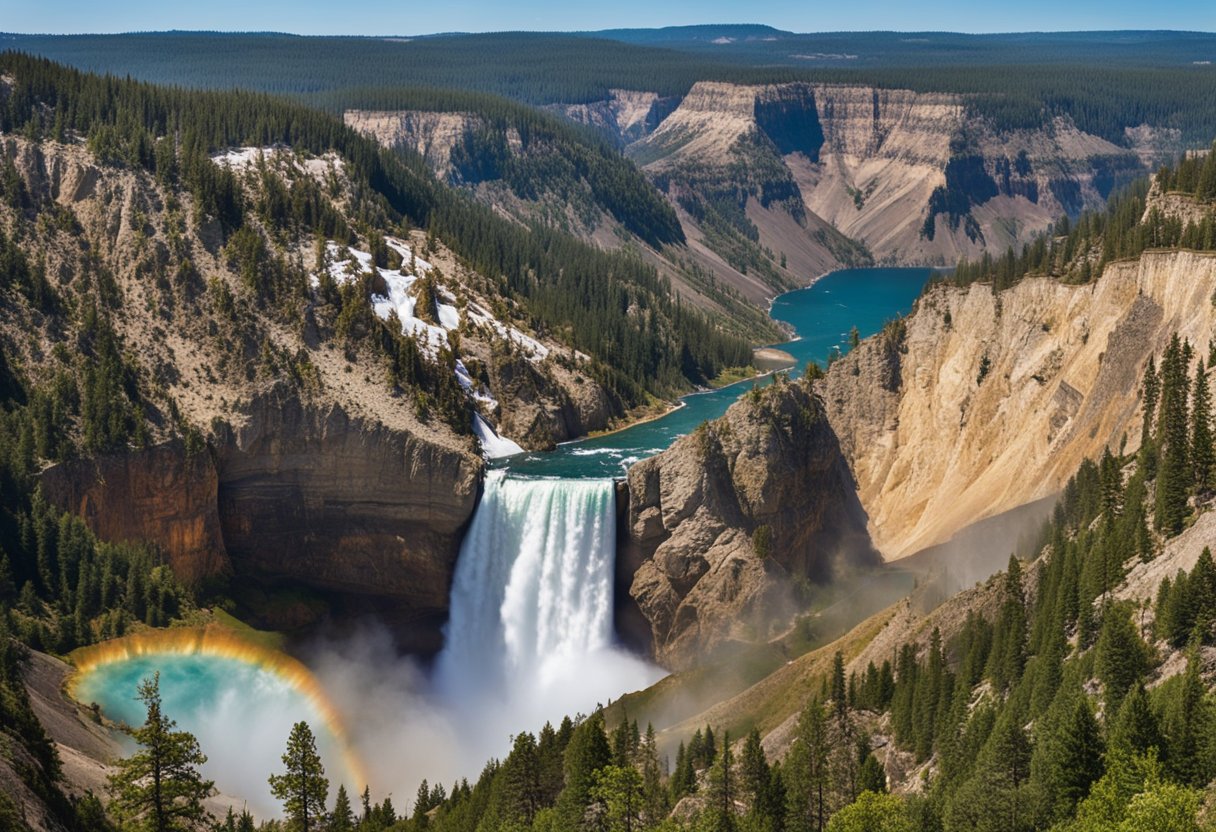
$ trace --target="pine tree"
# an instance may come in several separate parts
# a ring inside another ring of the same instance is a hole
[[[590,798],[603,806],[607,832],[636,832],[643,827],[643,811],[645,806],[643,780],[637,769],[632,766],[621,766],[610,764],[594,772],[594,782],[589,792]]]
[[[539,756],[535,739],[529,732],[520,732],[514,739],[512,750],[501,766],[497,780],[492,814],[500,824],[521,824],[529,827],[544,804],[541,785]]]
[[[214,793],[213,782],[203,779],[199,770],[206,761],[194,736],[188,732],[174,730],[176,723],[163,713],[158,674],[139,683],[137,696],[146,708],[145,725],[130,732],[139,749],[135,754],[118,762],[107,783],[112,799],[110,810],[124,827],[135,832],[183,832],[207,827],[212,819],[203,806],[203,801]]]
[[[1142,387],[1143,420],[1141,446],[1145,447],[1150,443],[1153,433],[1153,427],[1160,387],[1154,358],[1150,356],[1145,372]]]
[[[682,740],[678,747],[675,766],[670,779],[671,802],[677,803],[680,799],[693,791],[695,786],[695,774],[692,767],[690,755],[686,751],[685,745]]]
[[[752,814],[759,817],[769,817],[772,809],[768,802],[770,791],[770,770],[758,730],[753,728],[746,738],[740,757],[739,775],[740,791],[749,802]]]
[[[1124,699],[1111,732],[1109,746],[1112,752],[1134,755],[1142,755],[1155,748],[1159,757],[1165,749],[1157,718],[1151,707],[1143,684],[1137,684]]]
[[[307,722],[301,721],[293,725],[282,760],[287,772],[280,775],[271,775],[268,779],[273,797],[283,802],[289,828],[298,832],[309,832],[323,827],[329,782],[325,775],[324,768],[316,747],[315,738]]]
[[[334,807],[330,817],[328,832],[354,832],[357,824],[345,786],[340,784],[336,794]]]
[[[1109,607],[1106,612],[1096,650],[1096,674],[1103,683],[1107,712],[1112,718],[1118,713],[1123,698],[1140,680],[1148,668],[1148,650],[1131,620],[1129,608],[1121,604]]]
[[[421,782],[418,788],[413,809],[412,819],[415,825],[419,828],[424,828],[429,820],[427,814],[430,808],[430,787],[428,781],[424,778]]]
[[[667,814],[669,807],[667,795],[662,783],[662,774],[655,733],[652,725],[648,724],[646,733],[641,743],[640,754],[646,817],[651,824],[656,823]]]
[[[1165,717],[1168,750],[1167,763],[1172,774],[1184,784],[1199,787],[1207,783],[1212,772],[1208,742],[1212,721],[1211,706],[1206,697],[1205,690],[1200,674],[1200,664],[1197,644],[1189,648],[1187,668],[1181,679],[1181,691],[1171,698]]]
[[[1091,785],[1099,779],[1103,772],[1102,758],[1104,749],[1098,725],[1088,702],[1084,696],[1079,696],[1070,722],[1063,733],[1059,769],[1063,776],[1059,785],[1059,797],[1063,800],[1069,814],[1077,803],[1087,795]]]
[[[1183,355],[1183,346],[1175,333],[1165,353],[1161,371],[1162,378],[1156,443],[1160,449],[1161,459],[1157,480],[1156,526],[1167,535],[1177,534],[1181,530],[1186,513],[1187,499],[1194,477],[1188,461],[1189,426],[1188,413],[1188,390],[1187,369]]]
[[[1202,494],[1211,490],[1213,483],[1213,467],[1216,463],[1214,455],[1211,419],[1211,397],[1203,358],[1198,363],[1192,395],[1191,428],[1190,450],[1196,490]]]
[[[737,826],[735,810],[738,789],[734,767],[734,755],[730,745],[729,732],[723,731],[722,749],[710,770],[707,794],[707,810],[710,814],[710,828],[715,832],[733,832]]]
[[[604,728],[603,712],[597,711],[575,728],[564,754],[564,776],[565,784],[556,805],[558,819],[564,829],[575,829],[581,826],[587,807],[592,803],[591,790],[595,782],[596,773],[612,762],[612,752]]]
[[[828,762],[831,749],[823,706],[819,699],[812,699],[805,706],[800,716],[794,741],[782,771],[787,797],[786,828],[790,832],[823,832],[830,812],[829,801],[831,787]]]
[[[1027,641],[1027,625],[1021,566],[1016,557],[1011,555],[1003,586],[1003,600],[993,638],[993,648],[989,661],[989,675],[996,687],[1003,690],[1017,683],[1025,666]]]
[[[847,718],[848,704],[843,655],[841,651],[836,651],[833,658],[831,697],[836,718],[841,721]]]
[[[539,760],[540,785],[543,805],[551,806],[556,800],[564,784],[563,761],[564,750],[570,735],[563,729],[569,723],[567,719],[561,732],[556,731],[548,721],[542,729],[537,740],[537,749]]]
[[[867,791],[884,794],[887,790],[887,781],[885,772],[882,765],[872,751],[868,751],[861,763],[859,778],[859,790],[863,793]]]

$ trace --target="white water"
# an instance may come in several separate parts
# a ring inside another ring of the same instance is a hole
[[[613,630],[613,589],[616,521],[614,483],[610,480],[537,479],[515,478],[499,470],[487,475],[484,492],[462,546],[453,582],[446,646],[437,663],[436,684],[445,699],[466,713],[488,706],[503,716],[500,737],[488,737],[490,753],[500,753],[509,733],[539,728],[544,721],[588,711],[620,694],[646,686],[659,678],[662,672],[615,646]],[[484,733],[484,725],[470,726],[471,732]]]

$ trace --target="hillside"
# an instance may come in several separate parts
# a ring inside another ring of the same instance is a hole
[[[1134,451],[1140,443],[1141,417],[1135,398],[1148,358],[1161,352],[1175,331],[1194,344],[1207,345],[1216,334],[1211,297],[1216,288],[1216,261],[1208,250],[1154,250],[1151,235],[1137,245],[1151,248],[1133,259],[1111,261],[1092,282],[1078,282],[1077,262],[1087,270],[1102,248],[1090,242],[1088,250],[1058,237],[1046,264],[1001,292],[988,281],[962,286],[944,282],[929,289],[903,324],[903,335],[896,349],[874,338],[833,367],[823,389],[827,413],[856,478],[876,546],[891,559],[943,541],[967,524],[1057,492],[1083,459],[1099,457],[1104,449]],[[1142,201],[1125,205],[1121,213],[1134,225],[1157,207]],[[1177,224],[1160,232],[1177,240],[1200,227]],[[1200,215],[1211,217],[1211,209],[1190,199]]]
[[[674,198],[702,203],[746,232],[749,219],[762,247],[784,254],[802,270],[815,267],[815,245],[846,261],[851,257],[832,231],[864,245],[879,262],[951,265],[961,257],[1028,243],[1059,217],[1101,207],[1111,192],[1177,151],[1180,139],[1175,131],[1130,130],[1120,145],[1083,132],[1065,115],[1037,129],[998,129],[971,110],[967,96],[862,86],[792,83],[757,86],[701,82],[646,136],[628,145],[627,152]],[[779,218],[792,219],[806,228],[803,242],[780,227]]]

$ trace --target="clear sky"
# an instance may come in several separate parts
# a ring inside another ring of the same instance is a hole
[[[923,0],[733,0],[613,0],[594,2],[584,0],[251,0],[0,0],[0,31],[55,33],[107,32],[185,29],[282,31],[305,34],[419,34],[450,31],[541,30],[586,30],[620,27],[652,27],[698,23],[763,23],[794,31],[934,30],[982,32],[1138,29],[1181,29],[1211,31],[1216,29],[1216,0]]]

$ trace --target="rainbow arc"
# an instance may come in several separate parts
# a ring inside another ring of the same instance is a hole
[[[304,698],[320,718],[338,746],[353,785],[360,788],[368,783],[364,766],[353,749],[340,714],[316,678],[302,662],[282,652],[251,642],[229,629],[216,625],[204,627],[176,628],[144,631],[79,649],[70,654],[75,670],[68,683],[68,691],[75,699],[78,682],[98,667],[139,657],[162,655],[185,656],[201,655],[240,661],[272,673]]]

